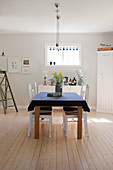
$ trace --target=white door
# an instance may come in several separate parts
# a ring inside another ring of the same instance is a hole
[[[99,54],[98,52],[97,65],[97,111],[104,112],[113,113],[113,53],[111,52],[100,52]]]

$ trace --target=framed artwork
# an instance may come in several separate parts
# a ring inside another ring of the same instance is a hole
[[[8,72],[15,73],[20,73],[21,71],[21,58],[17,57],[9,57],[8,60]]]
[[[30,58],[27,57],[25,58],[26,57],[22,58],[22,73],[26,74],[29,73],[30,73],[30,67],[31,63],[29,62],[31,62]]]
[[[26,67],[30,66],[30,58],[22,58],[22,66]]]
[[[26,74],[30,73],[30,67],[22,67],[22,73]]]

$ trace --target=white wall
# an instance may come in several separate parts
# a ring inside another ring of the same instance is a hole
[[[30,57],[32,62],[31,69],[31,73],[27,75],[28,74],[17,74],[9,73],[8,75],[11,86],[18,106],[27,106],[28,104],[28,82],[32,83],[35,81],[39,84],[43,82],[43,70],[47,70],[49,76],[50,78],[50,74],[54,71],[62,71],[65,76],[69,76],[73,77],[76,76],[75,69],[77,68],[73,67],[57,67],[55,68],[51,67],[49,68],[44,66],[45,54],[45,43],[48,43],[55,42],[55,35],[53,34],[27,34],[19,35],[13,34],[11,35],[9,34],[3,36],[4,40],[4,51],[7,57]],[[89,84],[90,89],[89,104],[91,106],[95,107],[96,105],[97,78],[96,74],[97,72],[97,54],[96,52],[99,45],[101,43],[111,44],[113,47],[113,34],[62,34],[61,36],[60,34],[60,39],[61,43],[81,43],[82,47],[82,64],[84,75],[84,79],[86,84]],[[0,34],[0,51],[2,52],[3,49],[2,44],[2,37]]]

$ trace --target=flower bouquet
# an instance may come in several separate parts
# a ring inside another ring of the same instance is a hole
[[[62,87],[63,73],[62,72],[58,73],[59,72],[55,72],[50,75],[53,75],[56,82],[55,91],[58,95],[58,96],[62,96]]]

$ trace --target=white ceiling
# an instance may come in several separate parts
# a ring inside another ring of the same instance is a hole
[[[68,33],[72,33],[103,32],[113,32],[113,0],[58,0],[25,0],[0,0],[0,33],[27,33],[48,32],[55,32],[56,30],[56,15],[54,3],[59,1],[60,5],[60,17],[61,15],[60,24],[60,32]]]

